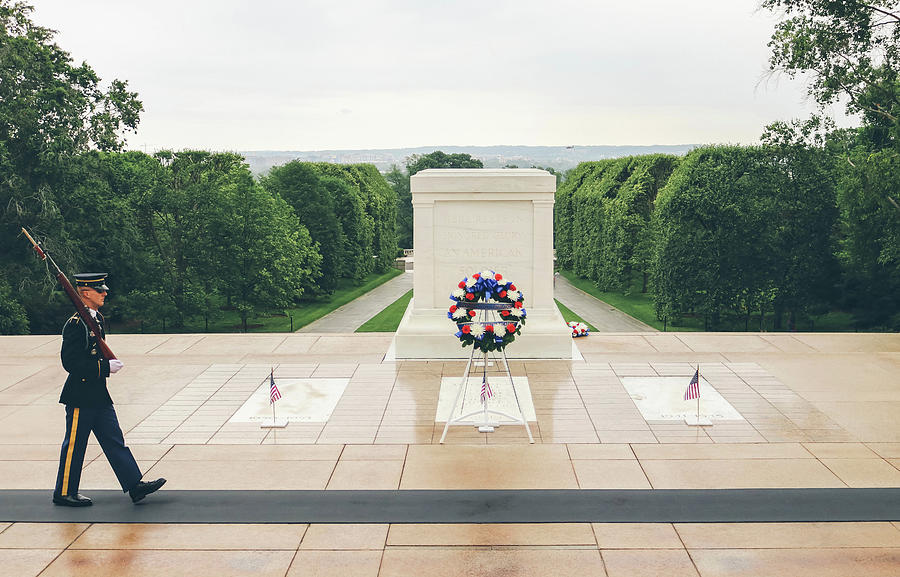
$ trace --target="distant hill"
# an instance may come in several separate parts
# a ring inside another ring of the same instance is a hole
[[[343,164],[364,163],[374,164],[380,171],[385,172],[394,164],[402,168],[407,157],[416,154],[426,154],[439,150],[449,153],[467,153],[482,160],[486,168],[496,168],[512,165],[522,168],[529,168],[533,166],[551,167],[560,171],[571,169],[581,162],[627,156],[663,153],[668,154],[683,155],[699,145],[693,144],[677,145],[615,146],[508,146],[504,145],[488,146],[432,146],[412,148],[354,150],[288,151],[242,151],[253,173],[264,174],[271,168],[296,159],[313,162],[326,162]]]

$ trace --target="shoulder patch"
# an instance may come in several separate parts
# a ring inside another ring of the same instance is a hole
[[[64,324],[63,331],[64,331],[71,325],[76,326],[82,322],[80,316],[76,313],[68,318]]]

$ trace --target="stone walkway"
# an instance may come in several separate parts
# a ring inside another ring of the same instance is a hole
[[[90,440],[80,490],[97,500],[96,508],[125,506],[129,523],[93,523],[90,511],[66,510],[67,522],[33,523],[0,507],[0,577],[166,576],[216,577],[332,575],[369,577],[487,575],[623,577],[660,574],[691,577],[895,577],[900,567],[900,521],[840,522],[832,515],[813,523],[685,523],[662,515],[657,522],[461,523],[283,523],[167,523],[152,520],[157,505],[175,505],[186,491],[238,491],[629,490],[795,489],[803,492],[900,486],[900,334],[675,333],[597,333],[578,342],[582,361],[511,361],[513,374],[527,376],[536,412],[534,445],[528,445],[521,427],[505,426],[488,435],[469,427],[452,427],[446,445],[437,444],[443,424],[435,421],[440,383],[464,370],[462,362],[382,361],[393,334],[110,335],[110,345],[127,366],[109,381],[125,437],[147,478],[168,477],[165,489],[132,507],[94,440]],[[48,508],[64,426],[63,410],[57,401],[65,374],[59,364],[59,336],[0,337],[0,491],[41,490]],[[350,379],[347,388],[327,422],[295,422],[279,432],[229,418],[257,390],[274,364],[277,375]],[[633,377],[678,377],[685,383],[699,361],[706,381],[742,413],[743,421],[716,421],[712,427],[690,428],[682,422],[646,420],[624,385]]]
[[[413,288],[413,271],[409,271],[390,280],[314,322],[303,327],[295,332],[306,333],[352,333],[363,324]]]
[[[654,328],[624,313],[574,286],[561,275],[555,278],[554,297],[571,310],[596,328],[598,332],[632,332],[657,331]]]

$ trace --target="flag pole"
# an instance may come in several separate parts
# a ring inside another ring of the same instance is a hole
[[[701,378],[700,373],[700,364],[698,361],[697,372],[698,379],[697,386],[697,392],[698,390],[697,399],[697,418],[698,424],[700,421],[700,393],[699,395],[700,387],[700,382]]]
[[[272,408],[272,419],[271,423],[264,422],[261,426],[261,428],[283,428],[287,426],[287,421],[280,423],[277,422],[275,403],[281,396],[274,382],[274,366],[270,367],[269,388],[269,401]],[[273,398],[273,391],[275,395]]]
[[[483,419],[485,423],[485,426],[487,426],[488,419],[487,406],[487,391],[489,386],[486,373],[488,361],[488,354],[485,350],[484,357],[483,380],[483,387],[481,395],[482,404],[483,412]]]
[[[277,423],[276,419],[276,415],[275,402],[271,397],[271,389],[270,392],[270,403],[272,407],[273,417],[273,426]],[[270,384],[273,380],[274,376],[274,367],[271,367],[270,374]]]

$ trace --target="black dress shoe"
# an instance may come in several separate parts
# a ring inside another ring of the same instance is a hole
[[[72,495],[58,495],[54,494],[52,499],[54,504],[59,505],[73,507],[84,507],[93,505],[91,499],[80,494]]]
[[[166,483],[166,478],[160,478],[156,480],[148,482],[139,481],[136,486],[128,491],[133,503],[137,503],[138,502],[148,495],[156,491]]]

